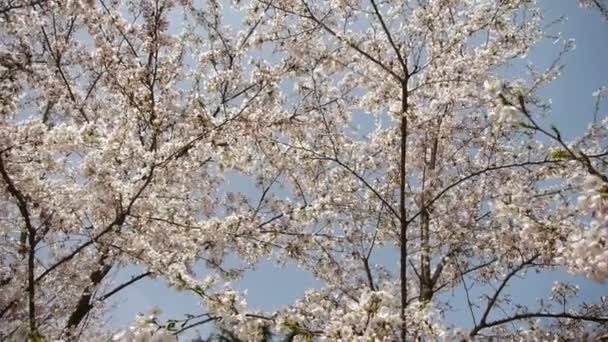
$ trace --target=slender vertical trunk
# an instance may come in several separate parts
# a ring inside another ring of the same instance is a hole
[[[420,229],[421,243],[420,280],[420,287],[419,298],[421,303],[425,303],[431,300],[433,295],[433,283],[431,270],[430,249],[430,208],[424,208],[426,199],[425,193],[426,191],[426,179],[423,178],[422,193],[420,204],[423,209],[421,213],[421,222]],[[426,170],[433,176],[436,164],[436,160],[438,140],[437,135],[433,139],[431,146],[430,159],[426,164]]]
[[[35,305],[35,263],[35,254],[36,240],[35,231],[32,227],[28,232],[29,251],[28,256],[28,273],[29,313],[29,320],[30,334],[37,334],[36,320]]]
[[[402,341],[406,342],[407,332],[407,324],[405,314],[407,303],[407,221],[405,202],[406,172],[407,152],[407,117],[408,103],[407,98],[408,94],[407,89],[407,80],[402,83],[402,101],[401,112],[402,116],[401,123],[400,170],[399,180],[400,184],[400,247],[400,271],[401,293],[401,318],[402,322],[401,337]]]
[[[9,193],[16,199],[18,208],[24,221],[26,231],[22,235],[21,242],[24,243],[27,237],[28,248],[24,248],[28,253],[27,269],[28,277],[27,285],[28,291],[28,312],[30,335],[38,335],[36,322],[35,301],[35,257],[37,241],[36,240],[36,230],[32,224],[29,211],[26,197],[15,186],[4,165],[1,152],[0,154],[0,174],[4,182]],[[13,301],[0,312],[0,316],[7,312],[18,301]]]
[[[432,298],[431,277],[429,245],[430,240],[429,235],[429,227],[430,219],[428,210],[424,210],[421,214],[420,238],[421,247],[420,274],[420,284],[419,299],[421,303],[427,302]]]

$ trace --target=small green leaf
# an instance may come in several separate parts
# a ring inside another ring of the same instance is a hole
[[[294,331],[300,328],[298,322],[286,320],[283,324],[284,326],[293,331]]]
[[[518,122],[517,127],[528,129],[535,129],[535,127],[525,122]]]
[[[551,158],[557,160],[569,159],[570,155],[567,151],[561,150],[556,150],[551,153]]]
[[[604,198],[608,198],[608,185],[606,185],[601,188],[600,188],[599,192],[601,197]]]
[[[204,292],[202,288],[201,287],[197,285],[197,286],[192,289],[192,290],[200,296],[202,297],[204,296]]]
[[[30,340],[33,342],[44,342],[44,337],[37,331],[34,331],[30,337]]]
[[[292,333],[296,336],[301,336],[305,338],[305,340],[312,339],[312,333],[306,329],[302,327],[301,327],[299,323],[295,321],[286,321],[282,324],[286,327],[291,330]]]

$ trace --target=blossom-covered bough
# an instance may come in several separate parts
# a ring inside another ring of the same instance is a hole
[[[559,283],[537,303],[525,303],[508,291],[510,283],[536,272],[569,271],[600,281],[608,278],[608,124],[599,107],[589,131],[574,141],[567,141],[550,122],[551,106],[536,93],[560,74],[560,57],[574,47],[566,40],[554,63],[544,71],[529,65],[529,74],[506,78],[504,69],[544,39],[541,14],[534,1],[515,0],[319,1],[298,0],[204,1],[141,0],[119,1],[9,0],[0,4],[0,174],[1,178],[0,339],[63,340],[171,340],[202,324],[215,324],[232,339],[263,340],[278,335],[301,340],[403,340],[493,337],[518,340],[575,339],[608,333],[608,300],[580,302],[575,284]],[[244,295],[224,284],[239,277],[240,271],[224,261],[233,255],[252,268],[262,258],[293,262],[325,283],[275,312],[256,312],[248,309]],[[165,278],[178,290],[188,291],[201,302],[201,311],[180,319],[160,321],[157,313],[139,318],[131,328],[115,333],[104,325],[104,307],[112,296],[145,278]],[[447,317],[456,290],[465,296],[471,324],[457,327]],[[252,181],[259,193],[227,193],[226,184],[235,173]],[[111,283],[111,273],[135,264],[146,270],[123,283]],[[378,254],[391,250],[398,268],[381,264]]]
[[[608,20],[608,2],[605,1],[607,0],[578,0],[579,4],[583,7],[588,8],[592,8],[596,10],[607,20]]]

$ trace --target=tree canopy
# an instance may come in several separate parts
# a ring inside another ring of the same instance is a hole
[[[505,71],[549,36],[539,4],[531,0],[232,0],[1,0],[0,5],[0,333],[1,340],[64,341],[172,341],[193,327],[214,323],[226,339],[254,341],[279,336],[292,340],[425,340],[492,337],[513,340],[581,340],[608,334],[608,298],[579,301],[576,284],[560,283],[536,303],[525,303],[507,290],[512,281],[532,273],[571,272],[600,282],[608,277],[608,121],[598,105],[608,93],[604,87],[596,92],[598,107],[588,131],[571,141],[551,121],[552,103],[538,93],[560,75],[562,59],[575,45],[570,39],[559,39],[553,63],[546,69],[527,63],[525,73],[513,75]],[[273,313],[250,310],[243,295],[227,284],[243,273],[228,261],[232,257],[249,268],[266,259],[294,263],[325,284]],[[156,312],[138,319],[132,328],[115,333],[104,322],[108,299],[144,278],[163,279],[200,301],[201,313],[161,322]],[[449,292],[464,289],[471,326],[456,326],[444,317],[452,304]],[[134,264],[146,270],[123,283],[112,283],[107,275]],[[232,175],[244,176],[257,192],[225,190]],[[373,262],[375,252],[393,250],[397,270]],[[603,1],[580,1],[606,14]]]

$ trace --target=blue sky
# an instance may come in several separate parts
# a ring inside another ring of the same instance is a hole
[[[561,32],[563,39],[574,38],[576,42],[576,49],[564,57],[563,62],[566,66],[561,77],[541,92],[543,96],[551,98],[554,103],[550,121],[557,126],[565,137],[572,138],[582,133],[592,120],[593,106],[592,92],[603,85],[608,85],[608,23],[595,11],[581,9],[575,0],[545,0],[540,2],[546,10],[545,20],[549,22],[563,15],[567,17],[566,21],[551,28],[551,32]],[[248,290],[247,300],[254,309],[271,310],[292,302],[307,289],[321,285],[312,276],[291,265],[279,268],[271,263],[262,263],[253,271],[247,272],[243,280],[235,284],[238,289]],[[138,312],[147,312],[156,305],[163,311],[163,318],[182,318],[185,313],[195,314],[203,312],[196,298],[186,293],[180,293],[168,288],[164,282],[158,279],[141,281],[114,298],[118,308],[110,311],[109,320],[112,327],[123,327],[130,323]],[[540,276],[532,276],[524,281],[515,282],[511,288],[511,293],[518,294],[524,303],[533,301],[546,295],[554,281],[581,279],[558,271]],[[548,41],[531,51],[528,58],[536,64],[546,66],[553,60],[560,46]],[[608,293],[608,285],[583,280],[578,282],[581,286],[581,300],[593,300]],[[464,306],[465,302],[462,293],[455,291],[455,305],[463,307],[447,316],[452,322],[467,325],[471,323]],[[396,253],[384,252],[378,255],[378,262],[396,267],[398,260]],[[230,187],[231,191],[251,191],[251,187],[242,179],[234,178]],[[114,276],[117,282],[141,271],[137,269],[130,269]],[[605,113],[608,106],[604,106],[600,114]]]

